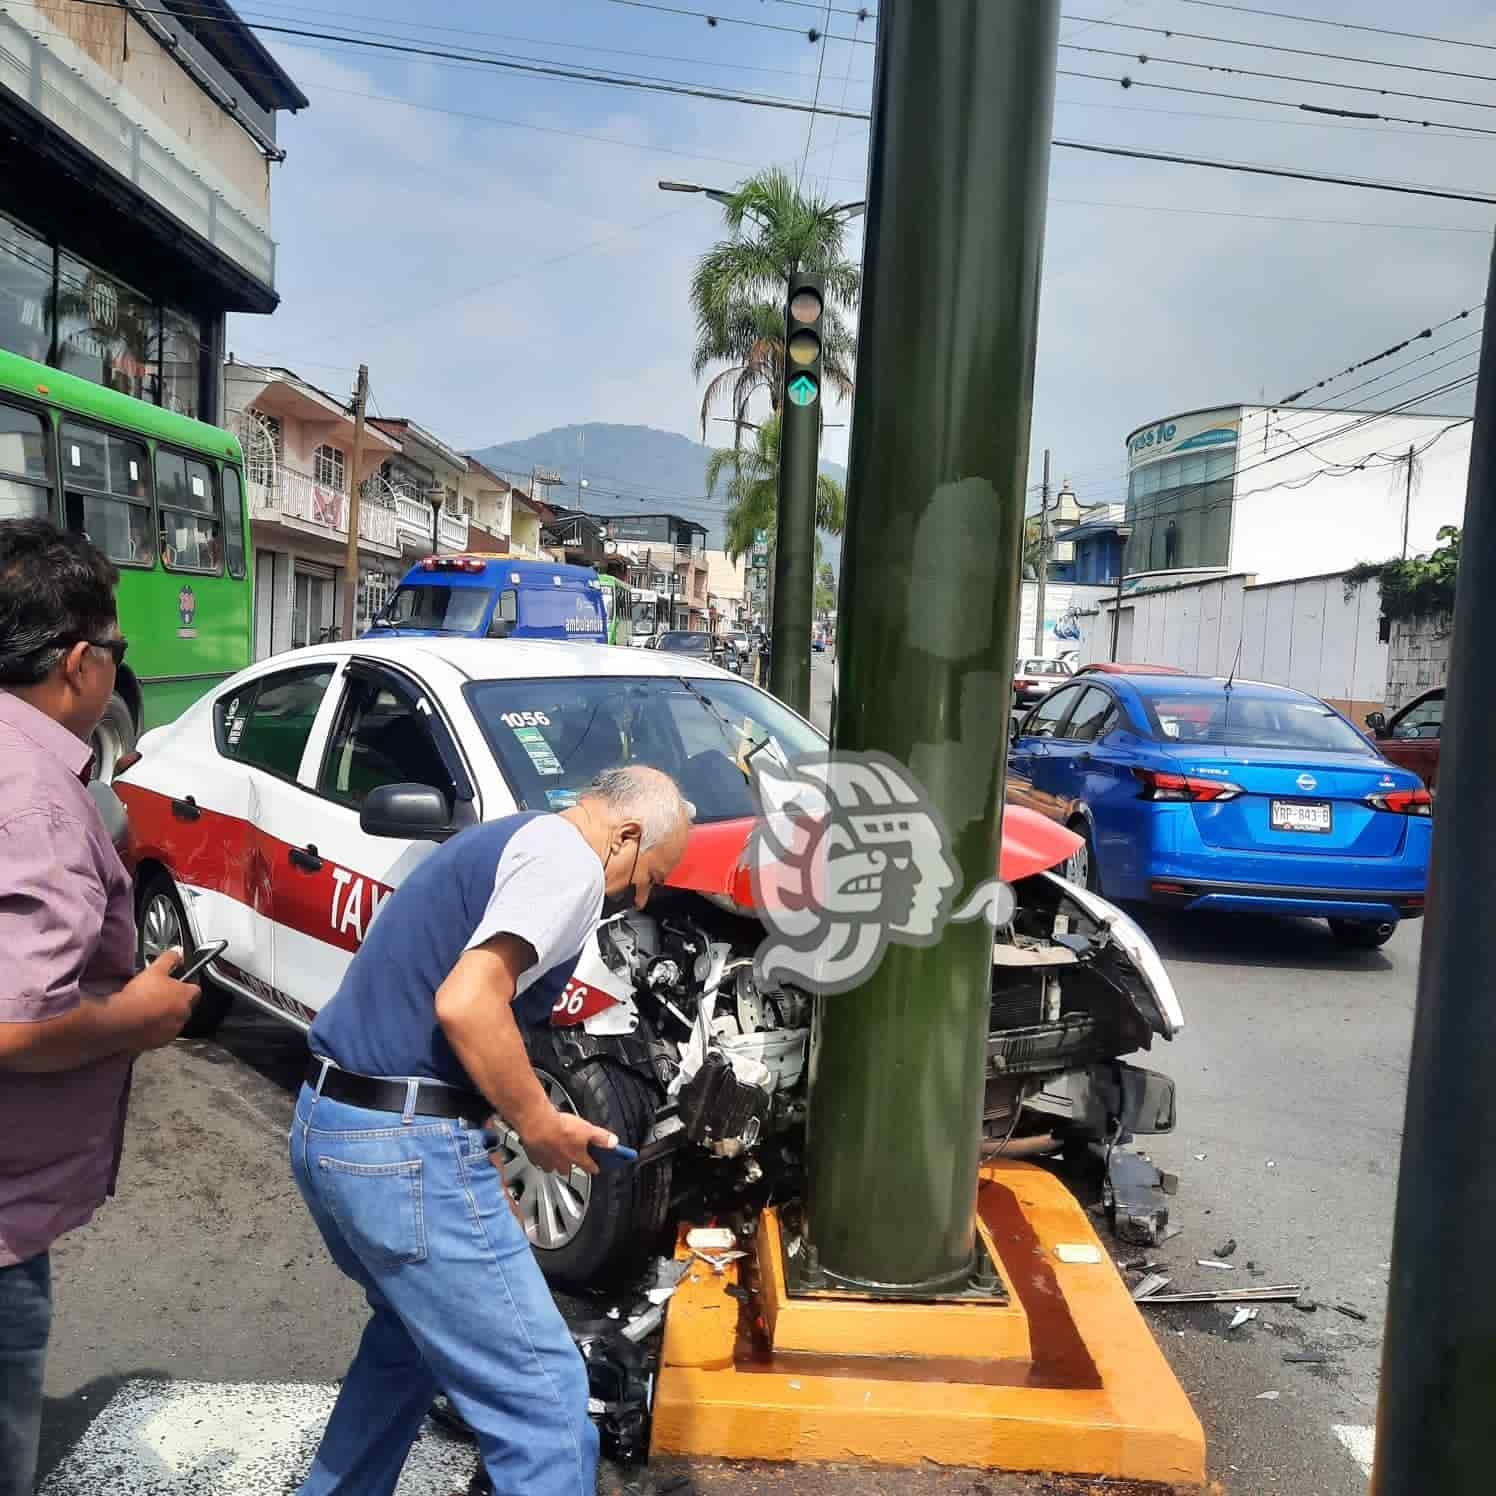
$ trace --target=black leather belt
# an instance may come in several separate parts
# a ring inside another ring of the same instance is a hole
[[[324,1061],[313,1055],[306,1074],[306,1082],[316,1090],[320,1084],[320,1094],[336,1101],[374,1111],[401,1114],[406,1111],[409,1087],[407,1081],[372,1077],[328,1066],[323,1076]],[[413,1114],[465,1120],[479,1127],[493,1112],[493,1106],[475,1091],[455,1088],[437,1082],[418,1080]]]

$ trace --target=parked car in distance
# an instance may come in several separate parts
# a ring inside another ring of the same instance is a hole
[[[1369,713],[1365,719],[1381,754],[1391,762],[1418,774],[1430,791],[1435,791],[1438,774],[1445,688],[1438,687],[1423,693],[1394,714],[1390,720],[1380,711]]]
[[[1188,673],[1173,666],[1110,661],[1111,662],[1093,662],[1078,668],[1073,673],[1077,675],[1086,674],[1172,675],[1184,675]]]
[[[1351,723],[1318,699],[1289,688],[1199,676],[1090,674],[1063,684],[1013,725],[1007,772],[1007,799],[1065,824],[1085,839],[1067,865],[1067,877],[1115,900],[1137,900],[1185,909],[1324,917],[1338,940],[1350,946],[1380,946],[1401,919],[1423,914],[1431,838],[1431,795],[1412,772],[1391,765]]]
[[[1016,661],[1013,683],[1014,706],[1027,706],[1044,698],[1071,678],[1069,670],[1058,660],[1027,656]]]
[[[657,651],[685,655],[719,665],[736,673],[740,671],[740,662],[736,653],[721,636],[710,634],[704,631],[669,631],[657,636],[654,647]]]

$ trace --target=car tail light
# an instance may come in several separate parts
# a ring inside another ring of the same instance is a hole
[[[117,759],[114,772],[116,776],[132,768],[142,760],[142,754],[138,751],[131,750],[123,754]]]
[[[1211,802],[1231,800],[1243,794],[1242,787],[1227,781],[1198,778],[1166,771],[1159,771],[1135,767],[1132,772],[1141,783],[1140,797],[1146,800],[1182,802]]]
[[[1415,789],[1396,790],[1372,794],[1367,797],[1366,803],[1377,809],[1403,815],[1428,817],[1432,815],[1433,797],[1426,788],[1420,787]]]

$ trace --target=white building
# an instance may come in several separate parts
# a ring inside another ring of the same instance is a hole
[[[1126,589],[1208,575],[1245,574],[1259,584],[1342,571],[1362,561],[1381,561],[1401,554],[1406,521],[1409,555],[1434,548],[1439,527],[1462,522],[1471,437],[1470,422],[1447,416],[1235,405],[1188,412],[1140,427],[1127,437],[1129,476],[1125,522],[1131,529],[1125,552]],[[1408,481],[1409,451],[1414,453],[1411,489]]]

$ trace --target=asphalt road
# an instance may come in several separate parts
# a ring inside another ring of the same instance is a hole
[[[1364,1324],[1323,1308],[1311,1315],[1275,1305],[1235,1332],[1221,1307],[1144,1311],[1208,1431],[1211,1474],[1231,1496],[1364,1496],[1366,1479],[1336,1429],[1372,1425],[1419,930],[1408,926],[1381,953],[1342,953],[1317,924],[1144,918],[1176,981],[1190,1026],[1149,1060],[1179,1083],[1179,1131],[1154,1143],[1154,1157],[1182,1181],[1171,1208],[1182,1233],[1157,1252],[1181,1289],[1255,1282],[1304,1282],[1320,1301],[1347,1301],[1369,1316]],[[118,1200],[56,1248],[57,1309],[49,1374],[41,1496],[154,1496],[158,1494],[288,1496],[295,1485],[278,1472],[314,1443],[328,1386],[345,1371],[365,1314],[355,1292],[330,1264],[289,1179],[284,1141],[305,1052],[298,1035],[265,1016],[236,1010],[214,1041],[182,1041],[139,1062]],[[794,1473],[696,1465],[694,1489],[734,1495],[758,1490],[982,1496],[1062,1491],[1062,1485],[953,1472]],[[148,1426],[169,1424],[171,1469],[157,1476],[110,1466],[109,1426]],[[818,718],[829,703],[830,657],[817,656],[813,676]],[[422,1467],[439,1472],[467,1457],[427,1443]],[[462,1483],[434,1474],[411,1492],[461,1496]],[[1235,1238],[1230,1273],[1194,1265]],[[1325,1352],[1325,1364],[1284,1364],[1284,1353]],[[200,1483],[181,1484],[180,1470],[203,1471]],[[289,1409],[304,1416],[288,1435]]]

